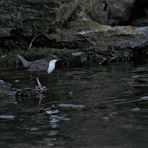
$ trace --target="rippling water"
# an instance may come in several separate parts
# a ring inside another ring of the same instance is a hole
[[[36,85],[35,77],[38,76],[43,85],[45,85],[48,89],[45,94],[38,94],[35,96],[28,96],[16,97],[11,94],[7,95],[1,95],[0,98],[0,147],[19,147],[23,148],[34,147],[44,148],[48,147],[57,148],[117,148],[131,147],[142,148],[148,147],[148,140],[147,142],[148,131],[148,65],[135,66],[132,64],[116,64],[111,66],[103,66],[87,68],[83,68],[59,69],[49,76],[45,73],[30,73],[24,70],[0,69],[0,79],[13,84],[13,87],[19,89],[34,89]]]

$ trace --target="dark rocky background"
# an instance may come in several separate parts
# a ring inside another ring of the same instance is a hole
[[[1,0],[0,3],[0,59],[0,65],[5,65],[4,61],[11,64],[17,53],[22,53],[23,55],[33,57],[44,56],[51,52],[53,52],[64,58],[67,63],[75,64],[94,62],[98,64],[108,63],[116,61],[125,61],[135,59],[140,56],[147,56],[148,50],[148,0],[74,0],[25,0]]]

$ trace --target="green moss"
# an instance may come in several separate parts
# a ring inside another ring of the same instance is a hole
[[[50,54],[55,54],[59,57],[66,58],[64,57],[65,53],[66,55],[70,54],[76,50],[71,49],[67,49],[65,48],[61,49],[49,48],[31,48],[31,49],[27,51],[25,50],[16,50],[12,52],[6,53],[0,53],[0,67],[18,67],[19,65],[19,61],[16,56],[18,55],[16,54],[19,54],[26,58],[26,59],[33,60],[39,59],[47,56]]]
[[[81,0],[79,4],[82,10],[83,11],[90,14],[97,14],[98,12],[98,8],[99,4],[98,0],[90,0],[92,1],[88,0]]]
[[[100,25],[96,22],[89,19],[88,20],[82,21],[73,21],[69,23],[69,28],[70,26],[73,30],[77,31],[86,30],[92,29],[90,30],[95,29],[99,29],[100,27]]]
[[[14,53],[0,53],[0,67],[4,67],[15,66],[16,64],[16,60],[14,55],[12,54]]]

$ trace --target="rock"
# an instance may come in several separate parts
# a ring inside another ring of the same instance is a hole
[[[148,101],[148,96],[144,96],[139,99],[143,101]]]
[[[145,49],[148,45],[148,35],[147,37],[148,33],[148,27],[139,27],[134,30],[137,35],[135,35],[135,37],[131,39],[122,41],[115,45],[115,47],[117,47],[121,49],[131,48],[132,49],[137,48],[141,49],[139,48],[145,47]]]
[[[85,108],[85,106],[84,105],[76,104],[59,104],[58,106],[65,109],[76,109],[80,110]]]
[[[9,100],[9,103],[10,102],[16,102],[16,100],[18,101],[22,101],[24,98],[25,100],[29,98],[29,99],[33,97],[33,98],[42,99],[46,97],[46,95],[45,95],[47,90],[45,87],[44,90],[41,91],[38,87],[34,88],[24,88],[20,89],[12,87],[12,84],[10,83],[8,83],[2,80],[0,80],[0,96],[5,97],[8,99],[8,100],[3,101],[3,99],[0,103],[3,104]]]
[[[110,0],[108,1],[109,13],[109,19],[108,24],[113,25],[117,25],[122,24],[128,21],[129,19],[130,21],[130,15],[131,17],[132,10],[134,6],[134,4],[136,0],[123,0],[125,1],[119,0]]]
[[[8,83],[3,80],[0,80],[0,87],[1,89],[4,88],[10,89],[12,85],[11,83]]]
[[[13,81],[16,83],[19,83],[21,81],[17,79]]]
[[[87,58],[86,53],[82,52],[78,51],[80,52],[76,52],[72,53],[72,56],[73,60],[78,61],[76,62],[82,63],[87,61]]]
[[[15,119],[15,115],[0,115],[0,120],[14,120]]]
[[[131,25],[140,27],[147,26],[148,26],[148,14],[146,17],[138,18],[132,21]]]
[[[58,0],[55,1],[51,0],[45,0],[41,1],[39,0],[35,1],[25,0],[21,2],[17,0],[7,0],[7,2],[3,0],[0,3],[1,10],[0,19],[1,17],[0,26],[0,35],[1,37],[6,36],[14,36],[16,37],[20,35],[27,36],[35,36],[40,34],[44,35],[45,32],[47,35],[52,32],[56,31],[57,27],[59,28],[61,24],[67,23],[70,19],[80,21],[78,20],[83,20],[83,21],[91,19],[92,20],[102,24],[108,24],[106,25],[116,24],[120,24],[124,22],[129,20],[131,12],[135,2],[135,0],[108,0],[110,1],[94,0],[90,1],[86,0],[79,1],[79,0],[70,1],[62,0],[64,1]],[[11,14],[10,11],[10,7],[11,9]],[[48,29],[49,29],[49,33],[48,34]]]
[[[8,83],[2,80],[0,80],[0,95],[3,96],[12,96],[10,97],[15,96],[16,92],[16,90],[14,89],[12,89],[12,84],[10,83]]]
[[[132,108],[131,111],[134,112],[140,112],[141,110],[141,108],[137,107],[136,108]]]
[[[36,54],[39,47],[43,53],[45,47],[54,49],[59,54],[66,59],[65,61],[73,65],[75,64],[78,65],[83,63],[96,62],[97,64],[101,64],[110,62],[126,60],[132,59],[137,53],[147,54],[147,27],[143,27],[119,26],[113,27],[109,25],[115,25],[127,23],[131,21],[133,14],[134,10],[138,11],[137,7],[137,0],[107,0],[109,1],[95,0],[90,1],[88,0],[76,0],[72,1],[68,0],[55,0],[57,1],[49,0],[44,0],[42,1],[38,0],[34,1],[26,0],[22,1],[14,0],[6,0],[8,1],[1,0],[0,5],[1,9],[0,18],[0,38],[1,36],[0,45],[0,51],[12,51],[16,49],[25,49],[25,53],[32,53],[31,57],[33,57],[35,53],[30,51],[32,47],[36,48]],[[138,3],[141,3],[140,10],[143,6],[145,15],[147,15],[147,11],[146,0],[140,0]],[[0,62],[2,66],[5,58],[0,57]],[[10,60],[8,64],[15,63]],[[62,48],[64,52],[60,52]],[[50,52],[49,48],[47,51]],[[10,57],[11,59],[15,57]]]

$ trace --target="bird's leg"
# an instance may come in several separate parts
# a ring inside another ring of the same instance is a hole
[[[38,98],[39,96],[39,100],[38,105],[41,104],[42,99],[45,97],[43,94],[39,94]]]
[[[37,76],[36,78],[36,82],[37,80],[38,87],[40,91],[40,93],[45,92],[47,90],[46,86],[42,86]]]
[[[38,85],[40,89],[41,91],[43,87],[40,82],[37,76],[36,80]]]

